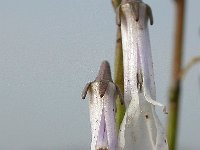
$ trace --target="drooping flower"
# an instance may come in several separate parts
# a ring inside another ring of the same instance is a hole
[[[91,129],[92,135],[91,150],[116,150],[117,144],[117,134],[115,122],[115,115],[116,109],[115,102],[117,94],[119,94],[122,101],[122,97],[119,91],[119,89],[113,82],[111,76],[110,67],[108,62],[107,61],[103,61],[100,68],[99,73],[95,80],[94,81],[87,84],[86,85],[82,93],[82,99],[85,99],[87,92],[89,93],[89,103],[90,117]]]
[[[122,0],[122,4],[119,6],[117,20],[121,27],[122,37],[124,72],[124,98],[126,106],[126,112],[122,123],[120,129],[119,133],[118,150],[167,150],[168,146],[165,132],[157,115],[155,111],[155,105],[166,107],[156,101],[156,93],[154,80],[153,67],[151,52],[149,35],[148,26],[148,19],[150,19],[150,23],[153,24],[153,19],[151,9],[148,5],[144,3],[140,0]]]

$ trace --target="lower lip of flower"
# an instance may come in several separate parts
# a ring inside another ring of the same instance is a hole
[[[105,119],[104,110],[103,108],[102,113],[99,129],[98,136],[96,144],[96,149],[99,150],[108,150],[108,145],[107,132]]]

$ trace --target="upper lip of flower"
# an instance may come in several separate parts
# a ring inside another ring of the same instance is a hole
[[[107,61],[103,61],[101,64],[99,72],[95,80],[97,82],[99,82],[99,94],[101,98],[103,97],[107,89],[109,82],[112,82],[111,72],[110,70],[110,66],[108,62]]]

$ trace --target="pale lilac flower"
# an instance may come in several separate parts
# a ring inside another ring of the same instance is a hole
[[[165,106],[155,101],[156,99],[156,94],[153,71],[153,67],[149,35],[148,26],[148,19],[150,19],[150,23],[153,24],[153,19],[151,9],[148,5],[139,0],[123,0],[121,5],[118,11],[118,15],[117,19],[119,24],[121,25],[122,39],[123,52],[124,68],[124,98],[126,106],[126,112],[120,129],[119,134],[118,150],[168,150],[168,146],[165,132],[155,111],[154,105],[156,105],[164,107]]]
[[[118,88],[113,82],[111,78],[111,75],[109,63],[107,61],[103,61],[101,65],[99,73],[94,82],[87,83],[82,93],[82,98],[85,99],[88,90],[89,96],[89,101],[90,117],[91,129],[92,135],[91,150],[116,150],[117,144],[117,134],[115,122],[115,115],[116,109],[115,102],[117,94],[120,94],[119,89]],[[120,95],[121,99],[122,101],[122,96]]]

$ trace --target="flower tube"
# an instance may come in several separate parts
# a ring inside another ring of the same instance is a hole
[[[95,80],[94,81],[87,84],[86,85],[82,93],[82,99],[85,99],[87,92],[89,93],[89,103],[90,117],[91,129],[92,135],[91,150],[116,150],[117,144],[117,134],[115,122],[115,115],[116,109],[115,102],[117,94],[119,94],[122,101],[122,97],[119,91],[119,89],[113,82],[111,76],[110,67],[108,62],[107,61],[103,61],[100,68],[99,73]]]
[[[155,101],[156,99],[156,94],[154,78],[150,43],[148,27],[148,19],[150,19],[150,23],[153,24],[153,20],[151,8],[140,0],[122,0],[122,4],[120,6],[118,10],[117,21],[121,25],[122,39],[123,52],[124,76],[124,99],[126,106],[126,112],[120,128],[119,135],[118,150],[167,150],[168,146],[165,132],[155,111],[155,105],[164,107],[165,112],[165,106]]]

